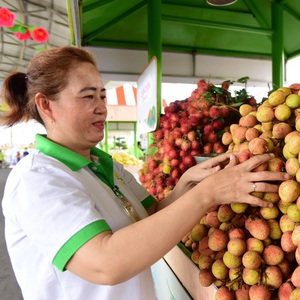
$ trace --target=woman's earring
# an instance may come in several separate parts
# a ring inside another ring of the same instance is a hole
[[[53,120],[51,120],[51,129],[53,130],[55,127],[55,121]]]

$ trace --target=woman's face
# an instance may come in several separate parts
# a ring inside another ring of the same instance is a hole
[[[106,102],[106,92],[99,71],[91,63],[81,63],[75,68],[70,70],[66,76],[68,76],[69,82],[65,89],[59,94],[57,100],[51,102],[52,114],[54,122],[53,128],[48,131],[47,137],[52,140],[82,155],[87,156],[91,147],[95,146],[98,142],[102,140],[104,136],[104,126],[107,114]]]

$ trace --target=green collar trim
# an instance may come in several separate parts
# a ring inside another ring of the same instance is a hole
[[[36,137],[36,144],[35,148],[43,153],[56,159],[63,163],[73,171],[77,171],[82,168],[92,163],[91,161],[84,157],[56,143],[50,140],[44,135],[36,134],[35,139]],[[90,154],[99,157],[99,161],[101,164],[108,165],[112,164],[112,156],[103,151],[95,147],[92,147]]]

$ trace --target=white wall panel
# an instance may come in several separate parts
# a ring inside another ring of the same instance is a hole
[[[247,59],[243,58],[222,57],[218,56],[196,55],[196,76],[200,77],[207,77],[229,79],[239,79],[237,78],[248,76],[251,81],[260,82],[263,84],[272,82],[272,64],[270,60]]]
[[[263,60],[239,58],[226,57],[202,55],[197,54],[194,59],[191,54],[174,53],[164,52],[162,58],[162,68],[163,82],[178,83],[195,83],[200,79],[209,79],[214,83],[219,83],[223,80],[231,79],[236,80],[241,77],[250,76],[249,85],[266,87],[272,80],[272,65],[271,61]],[[118,49],[112,49],[96,47],[88,47],[87,49],[93,52],[96,56],[98,63],[98,67],[105,81],[136,81],[140,73],[142,73],[148,62],[148,55],[147,51],[143,51]]]

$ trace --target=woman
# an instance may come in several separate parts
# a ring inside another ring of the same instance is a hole
[[[277,185],[269,182],[289,179],[288,174],[271,172],[251,172],[252,169],[272,158],[271,154],[257,156],[237,166],[234,155],[226,154],[197,165],[187,171],[167,198],[159,204],[135,181],[134,177],[108,155],[95,147],[103,138],[106,115],[106,91],[92,55],[85,51],[74,47],[64,47],[39,53],[31,62],[26,73],[14,73],[4,82],[2,95],[10,107],[10,111],[2,118],[4,123],[10,126],[18,122],[33,119],[45,126],[47,135],[36,135],[36,149],[19,162],[11,172],[6,184],[3,205],[7,246],[15,274],[25,299],[33,300],[54,299],[90,300],[97,299],[155,299],[150,266],[170,251],[212,205],[242,201],[265,207],[272,205],[250,194],[254,191],[277,192]]]

